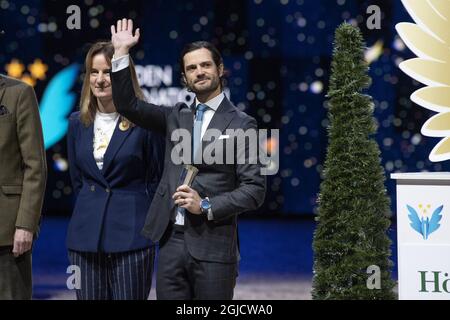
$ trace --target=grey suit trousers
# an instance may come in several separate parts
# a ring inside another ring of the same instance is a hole
[[[232,300],[236,281],[238,267],[237,263],[223,263],[203,261],[198,260],[191,256],[184,240],[184,232],[169,227],[160,243],[157,268],[156,294],[158,300]]]

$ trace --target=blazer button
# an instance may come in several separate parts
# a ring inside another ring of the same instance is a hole
[[[95,191],[95,187],[93,184],[90,188],[93,193]]]
[[[110,189],[108,187],[105,191],[108,193],[110,193]]]

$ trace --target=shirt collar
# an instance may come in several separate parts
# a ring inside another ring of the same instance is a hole
[[[114,119],[118,118],[119,114],[117,112],[107,113],[100,112],[98,109],[96,112],[96,118],[107,119]]]
[[[202,103],[206,105],[210,108],[215,111],[217,111],[218,108],[222,102],[225,97],[224,93],[222,91],[220,94],[215,97],[204,103]],[[195,106],[197,109],[197,107],[200,103],[196,96],[195,101]]]

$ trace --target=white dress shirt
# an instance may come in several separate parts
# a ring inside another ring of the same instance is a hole
[[[104,155],[110,142],[112,136],[116,126],[120,115],[116,112],[112,113],[104,113],[97,111],[95,116],[94,125],[93,153],[94,158],[99,169],[102,170],[103,166]]]

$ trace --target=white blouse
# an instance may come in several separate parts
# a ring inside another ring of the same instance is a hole
[[[97,111],[94,122],[94,131],[93,152],[94,158],[99,169],[102,170],[103,166],[104,155],[106,151],[116,126],[120,115],[116,112],[112,113],[104,113]]]

